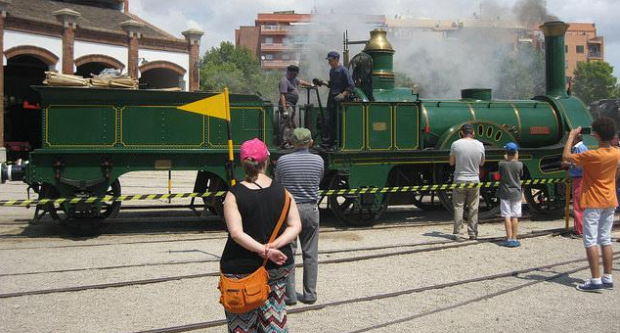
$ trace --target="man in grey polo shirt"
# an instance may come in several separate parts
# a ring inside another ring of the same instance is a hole
[[[449,160],[450,166],[455,166],[454,179],[454,183],[459,184],[464,184],[479,183],[479,169],[485,162],[485,150],[483,144],[474,138],[474,129],[472,124],[464,124],[461,128],[461,136],[462,138],[452,143]],[[458,188],[453,190],[454,222],[454,227],[453,232],[455,241],[462,240],[461,232],[463,221],[463,214],[465,206],[469,207],[468,222],[468,228],[469,239],[477,239],[478,232],[477,228],[478,216],[479,196],[480,190],[477,186],[473,188]]]
[[[287,278],[286,293],[286,305],[294,305],[298,300],[309,305],[316,302],[317,296],[316,288],[318,272],[318,252],[319,218],[318,202],[319,198],[319,187],[324,171],[324,161],[320,156],[311,153],[309,149],[313,143],[311,132],[305,128],[298,128],[293,131],[292,137],[295,151],[279,158],[276,165],[276,181],[283,185],[291,194],[294,198],[298,208],[302,224],[302,230],[298,237],[301,244],[303,263],[303,295],[297,295],[295,288],[295,274],[294,269]],[[297,246],[297,240],[292,245],[294,256]]]

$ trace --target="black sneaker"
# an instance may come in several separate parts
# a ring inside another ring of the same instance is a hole
[[[315,303],[316,301],[316,299],[306,299],[306,298],[303,294],[299,293],[297,293],[297,300],[302,303],[305,304],[310,305]]]
[[[602,285],[603,283],[603,288],[607,290],[613,290],[613,282],[603,282]]]
[[[315,303],[316,303],[316,299],[311,300],[303,298],[299,299],[298,299],[301,303],[309,305],[311,305]]]

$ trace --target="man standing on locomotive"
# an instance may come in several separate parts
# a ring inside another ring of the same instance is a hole
[[[466,184],[477,184],[480,182],[479,175],[479,168],[485,164],[485,152],[484,145],[479,141],[474,138],[474,127],[470,124],[464,124],[461,128],[461,138],[453,143],[452,142],[449,159],[450,166],[455,166],[454,179],[454,183],[458,185],[465,185],[465,188],[455,188],[453,192],[454,218],[454,226],[453,233],[454,239],[458,241],[464,239],[461,235],[464,207],[468,206],[469,210],[468,219],[468,229],[469,239],[473,240],[477,239],[478,232],[477,228],[479,199],[480,188],[477,186],[470,188]]]
[[[327,112],[324,114],[321,133],[322,133],[322,140],[321,147],[326,150],[335,150],[337,147],[336,139],[337,135],[337,125],[341,107],[341,102],[347,99],[354,92],[354,82],[348,70],[340,64],[340,54],[334,50],[328,53],[326,60],[331,67],[329,74],[330,80],[326,81],[317,79],[313,79],[314,84],[320,86],[324,85],[330,88],[327,105]]]
[[[295,65],[288,65],[286,74],[281,79],[279,85],[280,98],[279,99],[279,106],[280,118],[278,126],[280,137],[280,146],[285,149],[289,149],[293,148],[291,137],[295,126],[294,120],[295,114],[295,108],[299,98],[298,85],[308,87],[313,85],[311,83],[298,79],[299,67]]]

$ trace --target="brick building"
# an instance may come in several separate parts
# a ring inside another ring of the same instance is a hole
[[[255,22],[254,26],[243,26],[235,31],[235,45],[244,46],[250,49],[261,60],[263,69],[281,69],[286,67],[291,64],[298,64],[300,55],[297,47],[294,41],[294,26],[301,23],[309,23],[312,19],[312,15],[308,14],[298,14],[293,11],[283,11],[285,12],[263,13],[259,13]]]
[[[283,11],[271,13],[258,13],[254,26],[242,26],[235,31],[235,45],[249,48],[261,61],[263,69],[283,69],[292,64],[299,64],[304,54],[304,48],[309,47],[308,35],[311,30],[313,34],[335,35],[340,39],[343,31],[330,31],[325,28],[318,27],[314,24],[315,14],[300,14],[293,11]],[[384,26],[386,18],[382,15],[368,15],[362,17],[362,21],[369,26],[369,30],[375,27]],[[348,20],[343,14],[320,14],[319,19],[329,21]],[[354,20],[359,21],[360,16],[356,16]]]
[[[597,35],[595,23],[569,23],[569,27],[567,31],[565,39],[566,65],[566,75],[568,78],[572,78],[578,63],[582,62],[599,61],[604,61],[604,38]]]
[[[3,64],[0,68],[0,99],[5,102],[0,104],[0,161],[6,160],[4,146],[12,150],[28,150],[36,147],[40,141],[41,116],[38,107],[38,96],[29,86],[42,84],[45,70],[57,71],[66,74],[76,74],[88,77],[92,74],[97,74],[106,68],[114,68],[139,79],[140,88],[160,88],[179,87],[186,90],[199,89],[199,78],[198,69],[200,40],[203,32],[193,29],[183,32],[183,37],[175,37],[129,12],[129,0],[0,0],[0,54]]]

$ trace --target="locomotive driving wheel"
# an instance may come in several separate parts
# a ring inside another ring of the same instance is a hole
[[[54,220],[57,220],[64,229],[71,234],[79,236],[93,236],[101,233],[102,229],[107,225],[106,219],[113,218],[117,216],[120,210],[121,202],[117,201],[115,202],[87,203],[72,204],[66,202],[59,204],[54,204],[50,203],[44,206],[46,210]],[[41,198],[55,199],[61,197],[60,192],[56,187],[50,184],[43,184],[41,191]],[[108,190],[102,195],[109,196],[121,196],[121,187],[120,183],[117,179],[109,185]],[[76,191],[70,194],[71,197],[87,197],[99,195],[87,190],[85,191]]]
[[[497,187],[480,187],[480,195],[478,213],[479,219],[485,219],[494,217],[500,212],[500,202],[496,195]],[[452,200],[453,190],[445,190],[439,191],[439,198],[444,208],[453,215],[454,211],[453,202]],[[446,184],[452,184],[453,180],[453,173],[450,167],[446,165],[440,167],[438,174],[439,183]],[[467,216],[466,209],[463,214]]]
[[[64,205],[51,203],[48,203],[42,206],[43,212],[40,216],[38,213],[36,219],[40,219],[45,212],[49,213],[51,218],[54,220],[61,221],[68,219],[68,215],[64,209]],[[56,199],[61,197],[59,192],[57,188],[51,184],[45,183],[40,186],[39,199]]]
[[[199,171],[197,177],[194,188],[194,192],[198,193],[209,192],[214,193],[212,192],[227,191],[228,189],[228,184],[221,178],[214,174],[204,171]],[[223,206],[224,196],[217,197],[211,196],[209,197],[203,197],[202,199],[206,209],[212,214],[221,218],[223,218]]]
[[[390,204],[399,204],[394,202],[400,199],[408,204],[413,204],[418,208],[427,211],[433,211],[442,209],[442,205],[437,191],[429,190],[418,190],[418,191],[399,193],[394,193],[390,194]],[[402,186],[417,186],[430,185],[434,183],[432,177],[432,170],[421,169],[406,169],[394,168],[391,172],[389,178],[389,186],[401,187]]]
[[[527,185],[523,187],[524,196],[532,212],[536,214],[548,217],[558,217],[563,215],[566,202],[566,183],[559,183],[557,184],[545,184]]]
[[[388,194],[346,194],[342,195],[328,196],[329,207],[335,216],[347,224],[353,226],[368,226],[373,224],[387,208],[388,204]],[[334,174],[330,180],[329,185],[329,189],[337,190],[344,189],[349,189],[348,176],[344,175]]]

